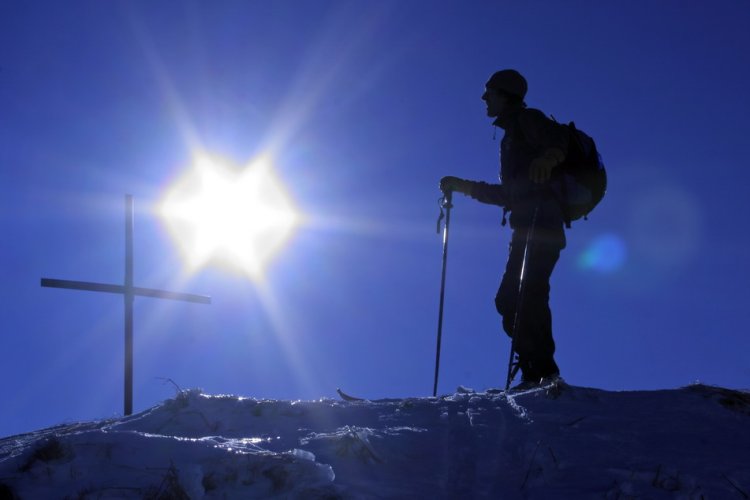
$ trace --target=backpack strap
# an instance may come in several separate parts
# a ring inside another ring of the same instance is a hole
[[[571,229],[571,222],[570,209],[567,185],[562,175],[560,178],[561,186],[562,200],[558,200],[562,209],[565,226],[567,229]]]

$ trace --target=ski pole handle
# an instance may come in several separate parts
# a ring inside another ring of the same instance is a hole
[[[442,205],[441,206],[448,209],[453,207],[452,206],[452,195],[453,191],[451,190],[447,190],[443,192],[443,196],[441,200]]]
[[[440,209],[440,213],[437,222],[437,234],[441,234],[441,221],[445,218],[445,214],[444,209],[449,210],[452,206],[452,190],[447,190],[443,192],[443,197],[438,200],[438,202]]]

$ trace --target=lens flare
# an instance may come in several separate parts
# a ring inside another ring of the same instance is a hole
[[[635,194],[629,219],[628,240],[632,244],[633,256],[653,267],[663,271],[679,269],[693,258],[700,249],[703,220],[703,212],[698,198],[688,191],[678,186],[660,185]]]
[[[627,249],[623,240],[615,234],[605,234],[596,238],[583,254],[578,258],[578,264],[580,268],[607,274],[615,272],[622,267],[626,260],[627,254]]]

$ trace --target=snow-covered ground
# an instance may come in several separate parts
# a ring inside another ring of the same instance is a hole
[[[81,499],[142,498],[158,499],[243,498],[516,498],[560,499],[615,498],[750,499],[750,393],[694,384],[683,389],[646,392],[612,392],[565,385],[561,391],[537,391],[512,396],[464,391],[443,397],[352,402],[330,399],[315,401],[281,401],[210,395],[191,390],[135,416],[113,420],[65,425],[0,440],[0,499],[76,498]]]

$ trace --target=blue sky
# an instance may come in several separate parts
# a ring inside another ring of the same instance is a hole
[[[185,388],[269,398],[332,398],[336,387],[371,397],[426,395],[432,391],[442,242],[435,230],[439,177],[449,174],[486,181],[496,180],[498,141],[480,99],[485,81],[497,68],[517,68],[529,81],[528,103],[563,121],[573,120],[596,139],[609,171],[610,191],[588,221],[575,222],[552,281],[552,303],[558,364],[569,383],[615,390],[673,388],[696,381],[733,387],[750,387],[747,291],[747,126],[750,80],[750,5],[746,2],[443,2],[4,2],[0,8],[0,176],[2,242],[0,436],[67,421],[112,416],[122,412],[123,306],[118,296],[41,288],[40,277],[117,283],[123,281],[123,196],[135,195],[135,281],[138,286],[211,294],[212,306],[137,298],[135,321],[135,410],[141,410],[174,394],[168,378]],[[211,266],[190,274],[154,208],[170,186],[188,169],[197,148],[242,164],[271,151],[275,171],[306,220],[269,265],[261,282]],[[452,214],[440,387],[446,393],[461,384],[480,388],[503,385],[509,347],[492,302],[504,265],[510,231],[500,227],[500,210],[457,196]]]

